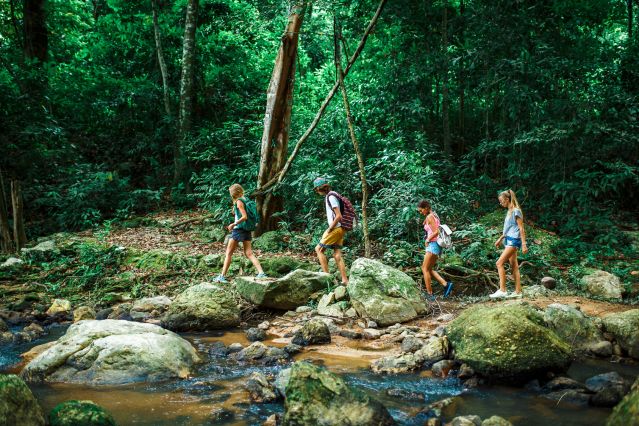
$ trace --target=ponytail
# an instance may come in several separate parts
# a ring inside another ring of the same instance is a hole
[[[522,216],[523,218],[523,212],[520,206],[514,191],[511,188],[507,190],[500,193],[500,197],[504,197],[508,199],[513,208],[515,208],[521,211]]]

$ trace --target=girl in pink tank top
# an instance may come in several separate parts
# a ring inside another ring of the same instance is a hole
[[[433,269],[438,259],[442,252],[441,246],[436,242],[439,235],[440,220],[436,213],[432,211],[430,203],[425,200],[421,200],[418,204],[417,208],[420,213],[426,217],[423,224],[426,235],[425,239],[426,251],[423,262],[421,266],[428,299],[434,300],[433,292],[431,283],[433,277],[445,288],[444,297],[448,296],[451,292],[453,287],[453,282],[446,282],[440,274]]]

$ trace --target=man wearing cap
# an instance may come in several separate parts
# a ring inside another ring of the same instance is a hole
[[[317,254],[322,270],[327,273],[329,273],[328,260],[324,251],[328,248],[333,249],[333,256],[340,272],[343,286],[348,284],[348,279],[346,269],[341,250],[343,245],[345,232],[342,228],[340,222],[342,218],[339,199],[334,195],[329,193],[331,189],[329,182],[326,178],[318,177],[313,182],[314,191],[319,195],[324,197],[328,226],[315,250]]]

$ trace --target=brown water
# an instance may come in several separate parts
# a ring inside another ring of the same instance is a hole
[[[259,425],[270,415],[284,411],[282,404],[251,404],[242,384],[253,371],[260,371],[268,375],[275,375],[283,366],[254,366],[240,365],[224,356],[215,354],[216,345],[239,342],[245,345],[249,343],[241,329],[211,334],[185,334],[207,361],[197,370],[192,378],[157,384],[139,384],[114,387],[92,387],[63,384],[32,385],[32,389],[46,412],[59,403],[71,399],[89,399],[111,411],[119,425]],[[508,419],[515,425],[604,425],[610,410],[575,406],[562,402],[558,404],[521,388],[499,387],[486,387],[468,391],[455,379],[434,379],[428,371],[412,374],[392,376],[375,375],[369,369],[370,361],[380,356],[378,348],[369,348],[365,341],[335,339],[335,345],[310,348],[296,356],[296,360],[309,360],[343,376],[351,385],[359,387],[380,400],[401,425],[423,425],[427,417],[421,411],[428,403],[453,396],[455,402],[443,411],[447,421],[456,415],[476,414],[484,418],[497,414]],[[639,366],[627,366],[599,361],[591,361],[583,363],[575,363],[569,372],[570,376],[581,381],[596,374],[615,370],[631,379],[639,375]],[[389,389],[409,391],[422,397],[393,397],[386,394]],[[283,346],[287,340],[270,335],[269,345]],[[29,349],[24,346],[14,350],[14,354]],[[6,361],[10,356],[3,352]],[[6,362],[0,368],[6,370]]]

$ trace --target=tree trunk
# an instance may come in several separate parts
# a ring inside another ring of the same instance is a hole
[[[16,251],[19,253],[22,248],[26,245],[26,236],[23,219],[23,203],[20,182],[16,180],[11,180],[11,193],[13,213],[13,228],[14,240],[16,247]]]
[[[48,35],[45,20],[45,0],[24,0],[24,45],[26,58],[36,59],[41,63],[46,62],[48,53]]]
[[[628,20],[627,24],[628,40],[632,39],[633,35],[633,1],[631,0],[627,0],[627,8]]]
[[[460,43],[462,46],[462,54],[460,63],[459,84],[459,123],[460,145],[458,148],[459,155],[464,155],[466,146],[465,133],[465,67],[463,50],[465,46],[465,23],[464,18],[465,7],[464,0],[460,0],[459,8],[460,18]]]
[[[347,124],[349,132],[356,156],[359,168],[362,192],[362,223],[364,239],[365,257],[371,257],[371,244],[368,226],[367,204],[368,200],[368,188],[366,179],[365,166],[364,160],[355,133],[353,121],[344,81],[344,76],[343,69],[341,65],[341,60],[340,41],[342,41],[341,29],[335,16],[334,23],[335,61],[337,78],[340,86],[344,105]]]
[[[158,62],[161,74],[163,86],[163,96],[165,112],[168,118],[172,116],[169,94],[168,79],[168,75],[162,47],[161,37],[158,19],[158,9],[157,0],[151,0],[152,5],[154,34]]]
[[[182,68],[181,74],[180,89],[179,130],[178,139],[174,148],[174,184],[183,183],[185,179],[186,165],[186,159],[184,158],[183,145],[190,134],[192,126],[194,97],[194,78],[195,56],[196,40],[195,40],[197,24],[199,0],[188,0],[183,41]]]
[[[299,2],[292,7],[285,32],[282,39],[267,92],[267,99],[261,148],[260,164],[258,176],[258,187],[262,187],[281,172],[287,158],[291,112],[292,108],[294,83],[299,34],[306,8],[306,2]],[[258,235],[266,231],[275,229],[277,225],[277,218],[272,216],[283,209],[283,199],[271,192],[266,194],[257,195],[257,208],[261,219],[256,231]]]
[[[8,214],[7,201],[3,177],[0,170],[0,251],[4,253],[9,253],[13,252],[13,243],[8,218]]]
[[[447,16],[448,8],[446,3],[444,6],[442,22],[442,41],[443,63],[442,94],[442,115],[443,137],[443,144],[444,152],[449,155],[452,154],[450,133],[449,112],[449,98],[448,75],[449,70],[448,59],[448,18]]]

